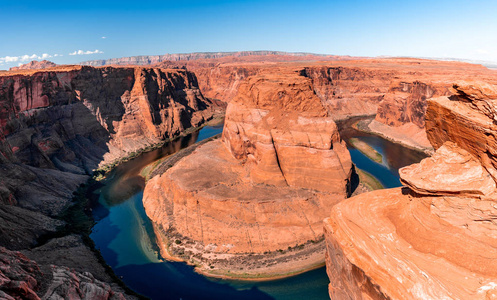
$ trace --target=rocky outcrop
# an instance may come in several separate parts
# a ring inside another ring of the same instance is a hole
[[[457,93],[449,98],[444,97],[433,99],[428,102],[429,107],[426,117],[426,122],[428,137],[435,148],[441,147],[447,141],[453,141],[477,158],[494,179],[497,179],[497,123],[495,119],[497,115],[495,107],[497,96],[495,92],[495,85],[489,85],[488,83],[474,82],[468,83],[460,83],[454,85],[454,91]]]
[[[94,61],[86,63],[94,65],[109,64],[155,64],[160,67],[177,68],[186,68],[196,74],[203,94],[207,97],[229,102],[235,97],[242,82],[245,78],[261,73],[272,72],[276,74],[282,69],[298,71],[311,79],[314,91],[321,99],[335,120],[340,120],[355,116],[377,116],[368,130],[405,145],[429,152],[433,150],[426,137],[424,122],[428,98],[449,95],[452,83],[458,80],[471,80],[475,77],[497,85],[494,72],[482,66],[467,63],[406,58],[360,59],[356,57],[350,57],[266,51],[244,52],[175,54],[160,56],[125,58],[108,61]]]
[[[318,97],[314,95],[310,80],[293,71],[276,75],[272,73],[252,76],[242,83],[237,96],[228,106],[222,140],[210,142],[198,148],[160,176],[156,176],[147,183],[144,194],[144,205],[147,214],[153,222],[164,255],[189,261],[193,259],[203,273],[236,277],[261,277],[280,276],[305,269],[322,262],[322,227],[319,220],[327,209],[347,197],[352,164],[345,144],[341,141],[335,124]]]
[[[473,157],[470,153],[460,148],[455,144],[451,142],[446,142],[437,150],[433,156],[423,160],[419,163],[403,168],[399,171],[402,183],[418,194],[429,195],[459,195],[469,197],[481,197],[485,195],[490,195],[496,190],[495,182],[478,160]]]
[[[51,68],[56,66],[56,64],[50,61],[46,60],[41,60],[43,61],[32,61],[28,63],[21,65],[17,67],[12,67],[8,70],[11,71],[23,70],[40,69],[44,69]]]
[[[426,124],[428,137],[437,150],[433,156],[400,170],[401,181],[408,187],[373,192],[357,196],[342,202],[334,207],[330,217],[324,221],[327,250],[327,270],[330,280],[329,292],[332,299],[490,299],[497,297],[497,264],[496,211],[495,202],[497,195],[496,181],[492,175],[495,147],[491,138],[496,132],[492,126],[495,115],[491,111],[493,86],[460,83],[454,86],[457,96],[436,98],[428,101]]]
[[[18,74],[0,77],[0,121],[2,125],[2,133],[11,149],[2,149],[4,153],[8,152],[22,162],[33,166],[55,168],[67,171],[77,172],[75,166],[86,173],[100,163],[106,163],[144,147],[177,135],[186,128],[199,125],[212,116],[213,112],[211,103],[203,97],[198,88],[195,75],[183,70],[168,71],[161,69],[131,68],[107,68],[74,67],[67,70],[58,70],[34,73],[26,75]]]
[[[67,225],[60,217],[73,203],[74,193],[81,184],[86,182],[94,169],[114,161],[146,147],[159,144],[166,139],[177,136],[189,128],[201,125],[223,107],[203,97],[198,87],[195,75],[185,70],[169,70],[157,68],[99,68],[75,66],[58,66],[43,71],[19,70],[0,74],[0,245],[10,250],[21,250],[40,265],[62,264],[49,272],[44,272],[41,281],[53,275],[56,279],[48,291],[48,298],[84,297],[99,299],[115,298],[109,285],[100,281],[113,282],[90,249],[86,246],[80,236],[64,236],[60,228]],[[66,267],[77,269],[76,273]]]
[[[65,267],[59,267],[52,265],[42,267],[19,252],[6,250],[4,247],[0,247],[0,297],[7,300],[20,299],[30,299],[30,300],[43,299],[126,299],[123,293],[112,289],[119,289],[119,287],[113,287],[94,278],[92,274],[88,273],[80,273]]]
[[[449,95],[452,83],[458,80],[470,80],[477,78],[496,84],[494,72],[482,66],[465,63],[406,58],[363,59],[348,57],[265,51],[246,52],[176,54],[160,56],[116,59],[111,61],[94,61],[89,64],[155,64],[160,67],[177,68],[186,68],[196,74],[203,94],[207,97],[229,102],[237,95],[241,82],[247,77],[262,73],[272,72],[276,74],[284,69],[297,71],[311,79],[314,92],[323,102],[336,121],[354,116],[376,116],[369,130],[387,138],[424,151],[432,152],[432,148],[426,137],[424,126],[424,121],[428,98]]]

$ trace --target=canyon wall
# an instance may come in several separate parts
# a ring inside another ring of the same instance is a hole
[[[144,208],[154,225],[162,255],[195,262],[199,271],[214,275],[223,274],[230,277],[258,276],[263,277],[280,276],[293,272],[301,271],[322,262],[323,245],[322,241],[323,233],[320,219],[324,217],[323,212],[348,196],[352,164],[347,148],[340,138],[336,125],[319,98],[313,92],[311,80],[292,71],[282,70],[277,74],[271,72],[251,76],[241,83],[237,96],[228,105],[222,139],[206,143],[162,174],[153,178],[147,183],[144,193]]]
[[[160,69],[134,68],[107,68],[75,67],[67,70],[38,72],[26,75],[17,74],[0,77],[0,124],[2,124],[2,134],[11,148],[3,150],[10,153],[21,162],[38,167],[53,167],[57,165],[61,169],[68,164],[77,166],[86,171],[91,170],[98,163],[107,163],[128,153],[177,135],[186,128],[201,124],[212,115],[211,102],[203,97],[198,88],[195,76],[185,70],[164,71]],[[84,149],[91,144],[94,149]]]
[[[203,94],[209,98],[217,99],[229,103],[237,94],[242,81],[250,76],[262,73],[282,71],[281,69],[294,70],[311,79],[315,94],[325,103],[328,110],[336,121],[354,116],[375,116],[375,118],[365,129],[410,147],[432,153],[432,147],[427,139],[424,127],[424,119],[428,98],[448,95],[451,84],[457,80],[471,80],[475,78],[496,84],[495,72],[482,66],[467,63],[408,58],[361,59],[356,57],[321,55],[264,51],[247,52],[200,53],[165,55],[146,59],[142,57],[117,59],[110,61],[99,61],[87,62],[93,64],[154,64],[159,67],[178,68],[186,68],[196,74]]]
[[[83,286],[83,282],[96,283],[109,298],[116,298],[98,281],[113,282],[90,248],[84,244],[80,236],[60,233],[61,228],[71,227],[61,219],[66,209],[73,204],[73,194],[82,183],[86,182],[93,169],[114,161],[146,147],[159,144],[166,139],[177,136],[189,128],[201,125],[216,113],[222,113],[223,107],[203,97],[198,87],[195,74],[184,70],[168,70],[157,68],[130,68],[63,66],[38,71],[24,70],[2,73],[0,79],[0,245],[10,250],[20,250],[35,264],[39,263],[45,281],[55,275],[64,284]],[[62,265],[54,269],[45,269],[49,264]],[[72,271],[63,267],[74,268],[79,275],[74,275]],[[19,255],[8,251],[8,256]],[[60,293],[54,289],[53,295]]]
[[[343,201],[333,208],[330,217],[324,221],[327,247],[326,264],[330,280],[329,291],[331,299],[492,299],[496,297],[497,267],[496,206],[497,193],[495,175],[496,148],[495,137],[496,133],[495,86],[486,83],[460,82],[453,86],[454,96],[429,99],[426,116],[426,128],[429,139],[437,150],[433,156],[399,171],[402,183],[407,187],[366,193]]]
[[[431,147],[426,135],[424,121],[428,98],[449,95],[452,83],[457,80],[471,80],[476,77],[489,82],[497,83],[494,71],[488,69],[481,66],[464,63],[435,61],[404,58],[406,59],[382,59],[356,60],[328,63],[321,63],[322,66],[310,65],[303,69],[302,74],[312,79],[315,92],[327,105],[328,109],[336,120],[359,115],[375,115],[375,119],[369,124],[368,130],[405,145],[419,149],[425,150]]]
[[[496,84],[496,72],[479,65],[457,62],[448,62],[409,58],[359,59],[334,60],[325,58],[305,61],[283,61],[284,56],[280,56],[280,62],[269,56],[250,56],[251,60],[246,57],[225,56],[221,58],[202,59],[186,61],[171,61],[159,63],[158,66],[180,68],[185,68],[196,73],[202,93],[207,97],[221,100],[229,103],[237,93],[242,81],[250,76],[270,72],[276,74],[282,70],[299,72],[303,76],[310,78],[314,92],[322,101],[332,117],[337,121],[354,116],[376,116],[366,129],[405,145],[426,151],[432,150],[424,129],[424,121],[428,98],[450,95],[451,84],[457,80],[471,80],[475,78]]]

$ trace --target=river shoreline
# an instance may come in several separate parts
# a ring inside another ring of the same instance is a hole
[[[211,268],[208,264],[203,267],[199,266],[199,262],[185,262],[188,264],[196,267],[194,272],[205,276],[208,278],[215,278],[230,281],[265,282],[292,277],[321,267],[324,265],[324,253],[320,259],[314,263],[309,263],[300,268],[296,268],[297,270],[286,272],[274,272],[269,276],[265,276],[259,272],[255,272],[252,274],[244,274],[248,272],[228,274],[226,272],[213,270]],[[219,134],[217,137],[208,138],[202,142],[198,142],[169,156],[164,157],[157,163],[155,162],[145,166],[142,170],[141,176],[149,179],[157,174],[159,167],[166,164],[168,168],[174,164],[170,161],[177,161],[192,152],[189,148],[193,149],[206,142],[215,138],[219,138]],[[215,117],[201,126],[191,130],[190,133],[199,130],[205,126],[212,125],[216,119]],[[125,160],[123,159],[117,164],[113,166],[114,168],[121,165],[123,163],[139,156],[137,153],[136,155]],[[160,257],[173,261],[177,261],[172,254],[169,258],[167,254]],[[371,190],[371,187],[367,188],[363,183],[360,183],[361,190]],[[114,272],[111,266],[104,262],[105,265]],[[187,135],[187,132],[175,138],[177,139],[183,136]],[[158,146],[153,149],[162,147],[166,142],[164,142],[160,147]],[[128,288],[129,284],[121,283]],[[104,175],[109,176],[108,170]],[[117,279],[122,282],[122,280],[116,275]],[[296,263],[293,260],[289,265]],[[99,249],[95,248],[98,253],[100,253]],[[223,118],[217,118],[218,122]],[[144,169],[150,167],[147,171]],[[145,154],[146,151],[140,152]],[[353,118],[347,120],[353,120]],[[162,172],[165,170],[159,170]]]
[[[125,284],[120,277],[116,275],[113,269],[105,260],[95,243],[90,236],[90,234],[95,224],[95,221],[90,208],[92,201],[99,201],[92,198],[91,192],[99,188],[99,180],[103,179],[114,169],[120,165],[133,159],[145,153],[162,147],[167,143],[177,140],[192,133],[200,130],[204,127],[219,124],[224,118],[224,114],[219,114],[208,120],[200,126],[189,128],[177,136],[168,139],[163,142],[143,148],[135,152],[128,156],[121,158],[94,171],[87,181],[80,185],[74,192],[74,197],[70,203],[60,214],[57,218],[65,222],[65,226],[59,227],[55,232],[39,237],[39,245],[43,245],[50,240],[60,238],[70,237],[72,235],[81,236],[81,246],[87,247],[89,251],[94,258],[87,257],[87,259],[95,260],[103,268],[103,272],[94,268],[88,270],[101,279],[107,277],[112,280],[107,283],[115,283],[127,294],[138,299],[148,299],[148,298],[136,292]],[[70,254],[67,259],[77,261],[77,257],[70,257]],[[72,247],[78,247],[75,243]]]
[[[373,119],[365,118],[367,119],[361,119],[355,122],[351,126],[355,129],[367,133],[376,135],[382,138],[409,149],[421,152],[427,155],[432,155],[435,150],[431,147],[421,145],[410,138],[406,137],[395,136],[391,130],[387,130],[388,126],[384,124],[378,122]]]

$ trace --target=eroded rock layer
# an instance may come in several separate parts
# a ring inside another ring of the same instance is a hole
[[[409,58],[361,59],[346,57],[336,57],[288,56],[280,55],[240,56],[227,55],[222,57],[197,57],[190,60],[181,60],[162,62],[158,66],[185,68],[196,73],[202,93],[206,96],[228,102],[234,99],[243,81],[250,76],[270,72],[276,75],[284,70],[293,70],[311,79],[312,88],[335,120],[347,118],[351,116],[376,116],[369,129],[397,142],[401,142],[408,146],[423,150],[431,148],[424,129],[424,121],[428,98],[449,95],[452,83],[458,80],[471,80],[475,78],[496,84],[496,72],[481,66],[457,62],[446,62]]]
[[[351,198],[339,204],[333,209],[331,217],[325,220],[327,248],[326,262],[330,283],[329,291],[331,299],[491,299],[496,296],[497,268],[497,238],[495,234],[497,224],[489,217],[497,212],[494,201],[450,196],[433,197],[413,196],[399,188],[389,190],[375,191]]]
[[[327,247],[327,270],[330,280],[329,292],[332,299],[494,299],[497,295],[497,225],[495,221],[497,192],[493,166],[495,149],[493,120],[496,114],[491,110],[493,86],[460,83],[454,86],[458,96],[436,98],[429,101],[426,122],[428,137],[437,150],[433,156],[400,170],[401,181],[408,187],[373,192],[356,196],[338,204],[332,210],[331,216],[324,222]]]
[[[89,272],[81,273],[77,272],[66,267],[48,266],[41,266],[24,255],[19,252],[6,250],[4,247],[0,247],[0,298],[8,300],[21,299],[28,299],[32,300],[41,299],[93,299],[98,300],[111,299],[113,300],[126,299],[123,294],[124,293],[113,291],[120,288],[100,281],[96,279]]]
[[[279,276],[306,269],[322,262],[323,233],[320,219],[325,216],[324,212],[338,202],[347,197],[352,164],[345,144],[341,141],[336,127],[319,98],[314,95],[309,79],[293,71],[276,75],[272,74],[260,74],[248,78],[239,89],[239,94],[228,106],[222,140],[212,141],[196,149],[194,153],[184,158],[160,176],[156,176],[147,183],[144,193],[144,204],[147,214],[153,222],[163,254],[189,261],[194,260],[202,272],[236,277]]]
[[[426,115],[426,119],[428,138],[435,148],[438,148],[447,141],[454,142],[477,158],[480,162],[495,179],[497,179],[497,125],[496,118],[497,114],[496,109],[497,95],[495,92],[496,86],[480,82],[471,82],[467,83],[454,84],[454,89],[457,94],[450,97],[442,97],[428,101],[429,109]]]
[[[11,71],[23,70],[38,69],[42,69],[51,68],[56,66],[56,64],[50,61],[46,60],[38,61],[35,60],[28,63],[24,64],[23,64],[17,67],[12,67],[8,70]]]
[[[29,71],[15,73],[11,72],[0,77],[0,122],[3,136],[10,149],[2,149],[3,155],[13,153],[14,157],[33,166],[64,168],[65,164],[76,165],[86,171],[95,166],[95,162],[109,162],[128,153],[176,135],[186,128],[193,126],[197,126],[212,116],[211,102],[204,98],[198,88],[195,76],[187,71],[143,68],[122,68],[60,67],[39,72]],[[91,144],[95,149],[88,149]]]
[[[177,136],[188,128],[198,126],[210,119],[219,107],[203,97],[197,85],[195,75],[185,70],[169,70],[157,68],[100,68],[73,66],[60,66],[43,70],[21,70],[0,73],[0,245],[10,250],[22,250],[36,263],[48,268],[52,264],[62,265],[44,273],[38,280],[48,281],[50,276],[55,277],[54,286],[47,298],[112,298],[114,288],[99,281],[114,282],[91,249],[87,247],[79,235],[67,235],[75,229],[62,220],[62,216],[73,203],[74,192],[88,179],[94,169],[169,138]],[[10,286],[16,282],[14,276],[11,283],[0,287],[8,296],[11,291]],[[9,269],[14,261],[6,261],[1,270]],[[37,290],[33,290],[39,297],[44,295]],[[34,283],[29,280],[28,286],[31,290]],[[98,290],[89,290],[95,284]]]

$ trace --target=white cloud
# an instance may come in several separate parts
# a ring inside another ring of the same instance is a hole
[[[25,55],[15,56],[10,56],[0,57],[0,64],[4,64],[17,63],[19,64],[27,62],[33,60],[41,60],[48,59],[54,57],[63,56],[59,54],[55,54],[53,55],[46,53],[44,53],[41,55],[34,54],[30,55],[26,54]]]
[[[97,49],[95,51],[91,51],[87,50],[89,51],[78,50],[71,53],[68,54],[70,55],[83,55],[98,54],[105,53]]]
[[[35,59],[36,59],[40,56],[35,55],[37,54],[33,54],[31,55],[27,55],[19,56],[18,59],[19,60],[23,62]]]
[[[7,56],[3,58],[6,63],[13,62],[17,62],[19,59],[19,57],[15,57]]]
[[[106,36],[102,36],[101,39],[106,39],[107,37]]]

